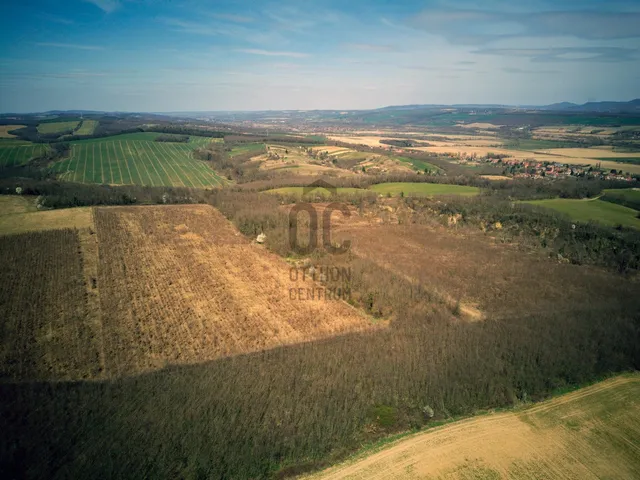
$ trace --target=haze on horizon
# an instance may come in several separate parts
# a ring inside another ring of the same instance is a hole
[[[626,101],[640,96],[640,3],[634,0],[603,1],[589,0],[536,0],[520,6],[504,0],[421,1],[389,2],[385,0],[278,2],[248,1],[160,0],[38,0],[27,3],[7,2],[0,5],[0,112],[25,112],[74,109],[116,111],[192,111],[294,109],[359,109],[406,104],[439,104],[486,103],[525,105],[609,100]]]

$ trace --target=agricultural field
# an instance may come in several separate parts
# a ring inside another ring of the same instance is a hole
[[[640,228],[640,218],[638,218],[639,211],[631,208],[597,199],[559,199],[551,199],[528,201],[530,204],[552,209],[564,214],[576,221],[586,222],[592,221],[612,226],[622,225],[628,227]]]
[[[0,385],[0,459],[8,472],[19,472],[24,464],[47,479],[63,471],[73,478],[94,478],[107,471],[114,477],[188,478],[199,475],[214,478],[267,478],[291,476],[335,462],[361,446],[394,435],[474,413],[477,408],[514,405],[529,394],[536,399],[551,389],[565,386],[564,371],[574,371],[574,384],[593,379],[595,367],[612,358],[602,369],[620,369],[637,354],[633,333],[638,310],[637,285],[612,272],[563,263],[492,240],[481,232],[439,225],[382,224],[356,209],[335,228],[336,241],[344,235],[353,239],[354,251],[340,260],[352,269],[353,302],[291,299],[291,284],[306,291],[312,280],[293,279],[291,268],[310,259],[281,258],[242,236],[218,211],[207,205],[95,207],[92,223],[58,239],[7,235],[44,252],[26,256],[12,243],[4,246],[19,267],[31,266],[22,283],[15,266],[0,269],[11,314],[27,320],[0,331],[0,350],[7,360]],[[280,204],[264,194],[235,199],[244,208]],[[385,197],[383,213],[402,203]],[[424,417],[424,405],[433,406],[434,420]],[[457,310],[442,300],[445,295],[461,304]],[[52,285],[59,276],[82,280]],[[65,308],[77,312],[78,318],[59,313]],[[30,304],[44,308],[35,319]],[[42,259],[56,254],[60,265]],[[36,299],[44,288],[52,292]]]
[[[256,153],[265,151],[265,144],[261,143],[248,143],[242,144],[234,145],[231,150],[230,155],[231,157],[248,153]]]
[[[27,163],[30,159],[35,158],[43,154],[48,147],[46,145],[17,141],[0,141],[0,168],[16,166]]]
[[[347,479],[428,478],[466,479],[477,478],[495,479],[502,478],[548,478],[563,479],[638,478],[640,474],[640,457],[638,451],[640,432],[640,377],[637,373],[613,378],[575,391],[535,405],[500,413],[491,413],[449,424],[407,437],[365,453],[351,461],[307,478],[330,480]]]
[[[626,203],[630,204],[640,205],[640,188],[630,188],[628,189],[607,189],[603,190],[604,198],[612,197],[616,197],[624,201],[622,202],[613,202],[616,203]]]
[[[351,241],[353,255],[383,267],[389,275],[398,275],[430,292],[432,296],[449,305],[459,302],[462,317],[472,321],[490,318],[518,318],[523,310],[541,318],[556,312],[560,303],[566,311],[596,310],[617,295],[617,288],[629,292],[636,286],[625,284],[624,279],[611,275],[602,278],[603,272],[581,269],[577,266],[550,262],[542,255],[525,254],[509,244],[497,245],[477,229],[472,230],[461,227],[448,228],[433,220],[424,225],[417,225],[409,220],[410,209],[394,207],[392,202],[388,206],[381,206],[378,217],[360,219],[354,211],[350,218],[333,226],[332,236],[338,242]],[[534,278],[536,289],[529,288]]]
[[[74,132],[76,136],[77,135],[92,135],[96,127],[98,126],[99,122],[95,120],[88,120],[84,119],[78,129]]]
[[[264,193],[295,196],[301,198],[303,197],[304,187],[282,187],[268,190]],[[366,189],[343,187],[338,187],[335,192],[339,195],[362,195],[367,193]],[[326,198],[331,197],[331,192],[324,189],[316,189],[309,193],[314,196],[320,196]]]
[[[442,171],[439,167],[424,161],[417,159],[398,156],[400,157],[392,157],[404,163],[410,164],[416,171],[434,174]]]
[[[24,125],[0,125],[0,139],[5,138],[16,138],[16,136],[8,132],[21,128],[26,126]]]
[[[50,122],[40,123],[37,127],[38,132],[42,134],[50,134],[61,133],[69,130],[73,130],[79,125],[80,121]]]
[[[97,208],[95,215],[100,252],[99,277],[101,308],[104,321],[104,351],[106,376],[115,377],[161,368],[167,364],[198,363],[218,358],[331,336],[372,327],[371,322],[342,301],[308,302],[290,300],[290,288],[315,288],[312,279],[292,281],[286,263],[262,247],[248,242],[219,212],[208,206]]]
[[[630,152],[617,152],[605,146],[597,148],[574,148],[575,143],[572,139],[566,140],[551,136],[538,139],[508,140],[503,140],[484,132],[479,136],[467,135],[441,134],[434,136],[434,140],[427,138],[428,147],[411,147],[406,149],[432,154],[452,156],[452,162],[457,157],[473,156],[484,157],[490,153],[505,155],[510,158],[521,160],[527,160],[534,159],[541,162],[554,162],[573,165],[599,165],[606,170],[613,169],[640,175],[640,165],[637,161],[638,153]],[[388,148],[388,145],[382,144],[380,140],[391,137],[366,135],[368,136],[329,136],[330,139],[347,143],[365,145],[378,148]],[[564,145],[572,148],[556,148]]]
[[[477,195],[480,191],[479,187],[464,186],[445,184],[419,183],[401,183],[384,183],[371,186],[370,190],[380,194],[390,194],[394,196],[402,194],[409,196],[413,195],[418,196],[445,195],[463,195],[468,196]]]
[[[60,179],[73,182],[108,184],[130,184],[154,186],[182,186],[200,188],[209,188],[223,185],[225,181],[207,164],[192,157],[194,147],[205,140],[196,139],[193,143],[171,143],[154,141],[159,134],[150,132],[146,132],[72,142],[72,148],[69,157],[57,162],[53,168]]]
[[[98,352],[94,341],[98,334],[87,309],[81,244],[78,231],[74,229],[56,229],[45,231],[6,235],[0,230],[0,281],[3,286],[0,304],[0,316],[3,320],[2,333],[2,347],[0,351],[0,378],[40,380],[54,378],[65,379],[94,377],[99,371]]]

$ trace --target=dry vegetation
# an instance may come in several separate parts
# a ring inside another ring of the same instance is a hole
[[[16,135],[10,134],[9,131],[12,131],[21,128],[25,127],[25,125],[1,125],[0,128],[0,138],[16,138]]]
[[[437,134],[433,139],[423,133],[416,138],[425,138],[429,146],[408,147],[409,150],[454,157],[475,155],[479,157],[485,156],[490,153],[505,155],[510,158],[520,160],[528,160],[533,159],[543,162],[558,162],[564,164],[587,165],[599,165],[604,169],[613,169],[620,170],[634,174],[640,173],[640,165],[616,162],[615,158],[637,158],[639,153],[633,153],[613,152],[610,147],[604,146],[596,148],[541,148],[528,150],[508,148],[504,147],[504,140],[492,135],[492,132],[481,129],[482,135]],[[379,141],[390,137],[389,136],[355,135],[328,136],[330,140],[356,145],[364,145],[377,148],[389,147]],[[565,137],[566,129],[562,127],[545,127],[543,136],[533,136],[544,140],[575,139],[571,136]],[[589,131],[573,133],[577,138],[599,137],[588,132],[600,129],[590,128]]]
[[[42,211],[41,212],[35,211],[34,204],[28,201],[26,202],[15,202],[12,208],[5,202],[1,202],[0,205],[5,214],[0,214],[0,235],[20,233],[35,231],[70,228],[80,229],[89,228],[91,224],[91,209],[88,207],[60,210]],[[21,210],[26,210],[25,214]]]
[[[302,301],[290,298],[290,289],[320,287],[309,279],[292,281],[288,265],[263,247],[247,242],[220,213],[208,206],[100,208],[95,212],[100,249],[99,279],[104,328],[106,368],[108,376],[118,376],[156,368],[169,364],[202,362],[225,356],[265,349],[286,344],[308,341],[370,327],[370,321],[342,301]]]
[[[68,229],[55,230],[16,235],[0,236],[0,282],[3,286],[0,301],[0,316],[3,320],[0,335],[2,339],[0,358],[0,377],[18,380],[68,379],[89,378],[99,374],[100,370],[98,351],[99,334],[88,312],[85,292],[87,287],[84,277],[82,251],[76,230]]]
[[[483,408],[511,405],[548,394],[553,389],[592,380],[603,373],[632,368],[638,361],[637,283],[601,270],[569,265],[494,243],[490,238],[455,227],[448,231],[432,224],[408,226],[404,221],[410,209],[396,210],[397,199],[383,199],[384,211],[361,201],[347,219],[335,213],[335,241],[342,235],[354,239],[353,252],[338,257],[317,252],[312,263],[351,267],[352,306],[337,302],[291,302],[289,268],[283,260],[243,237],[211,206],[171,206],[96,208],[96,236],[84,228],[72,239],[43,242],[39,235],[61,235],[56,231],[5,237],[11,261],[29,274],[5,266],[7,290],[3,301],[14,313],[38,304],[39,317],[1,332],[5,356],[38,360],[38,367],[5,361],[6,381],[0,383],[0,427],[4,433],[0,454],[7,477],[19,477],[25,466],[42,477],[92,478],[102,476],[142,478],[261,478],[300,473],[342,458],[359,446],[397,432],[415,429]],[[281,244],[288,222],[275,197],[254,192],[209,192],[211,201],[251,238],[264,229],[274,250],[288,252]],[[60,338],[64,338],[64,357],[43,357],[39,325],[50,325],[56,340],[48,350],[60,355]],[[80,325],[59,313],[59,308],[82,311],[86,334],[68,330],[56,337],[56,329]],[[23,261],[25,238],[46,252],[31,265]],[[49,296],[36,298],[41,289],[53,289],[65,302],[46,309]],[[28,379],[87,378],[104,380],[28,383]],[[16,336],[38,339],[25,356]],[[60,272],[77,283],[55,283],[54,272]],[[482,321],[467,314],[466,304],[479,310]],[[86,357],[81,371],[67,359]]]
[[[640,431],[640,376],[633,375],[614,378],[517,412],[491,414],[461,421],[403,439],[361,460],[336,467],[312,477],[319,479],[338,479],[437,478],[458,479],[481,478],[547,478],[562,479],[637,478],[640,474],[640,458],[638,454]]]

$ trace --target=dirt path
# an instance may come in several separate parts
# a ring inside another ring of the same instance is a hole
[[[494,414],[468,419],[405,438],[366,458],[334,467],[310,478],[325,479],[452,478],[549,478],[560,479],[581,478],[636,478],[640,468],[640,404],[637,399],[640,389],[640,375],[617,377],[534,406],[523,411]]]

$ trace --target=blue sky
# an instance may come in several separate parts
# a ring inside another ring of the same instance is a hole
[[[640,2],[636,0],[605,1],[539,0],[520,2],[497,0],[420,1],[362,0],[251,1],[155,0],[36,0],[27,2],[3,2],[0,8],[0,112],[24,112],[57,109],[89,109],[115,111],[156,111],[374,108],[389,105],[421,103],[473,103],[546,104],[560,101],[627,100],[640,97]]]

